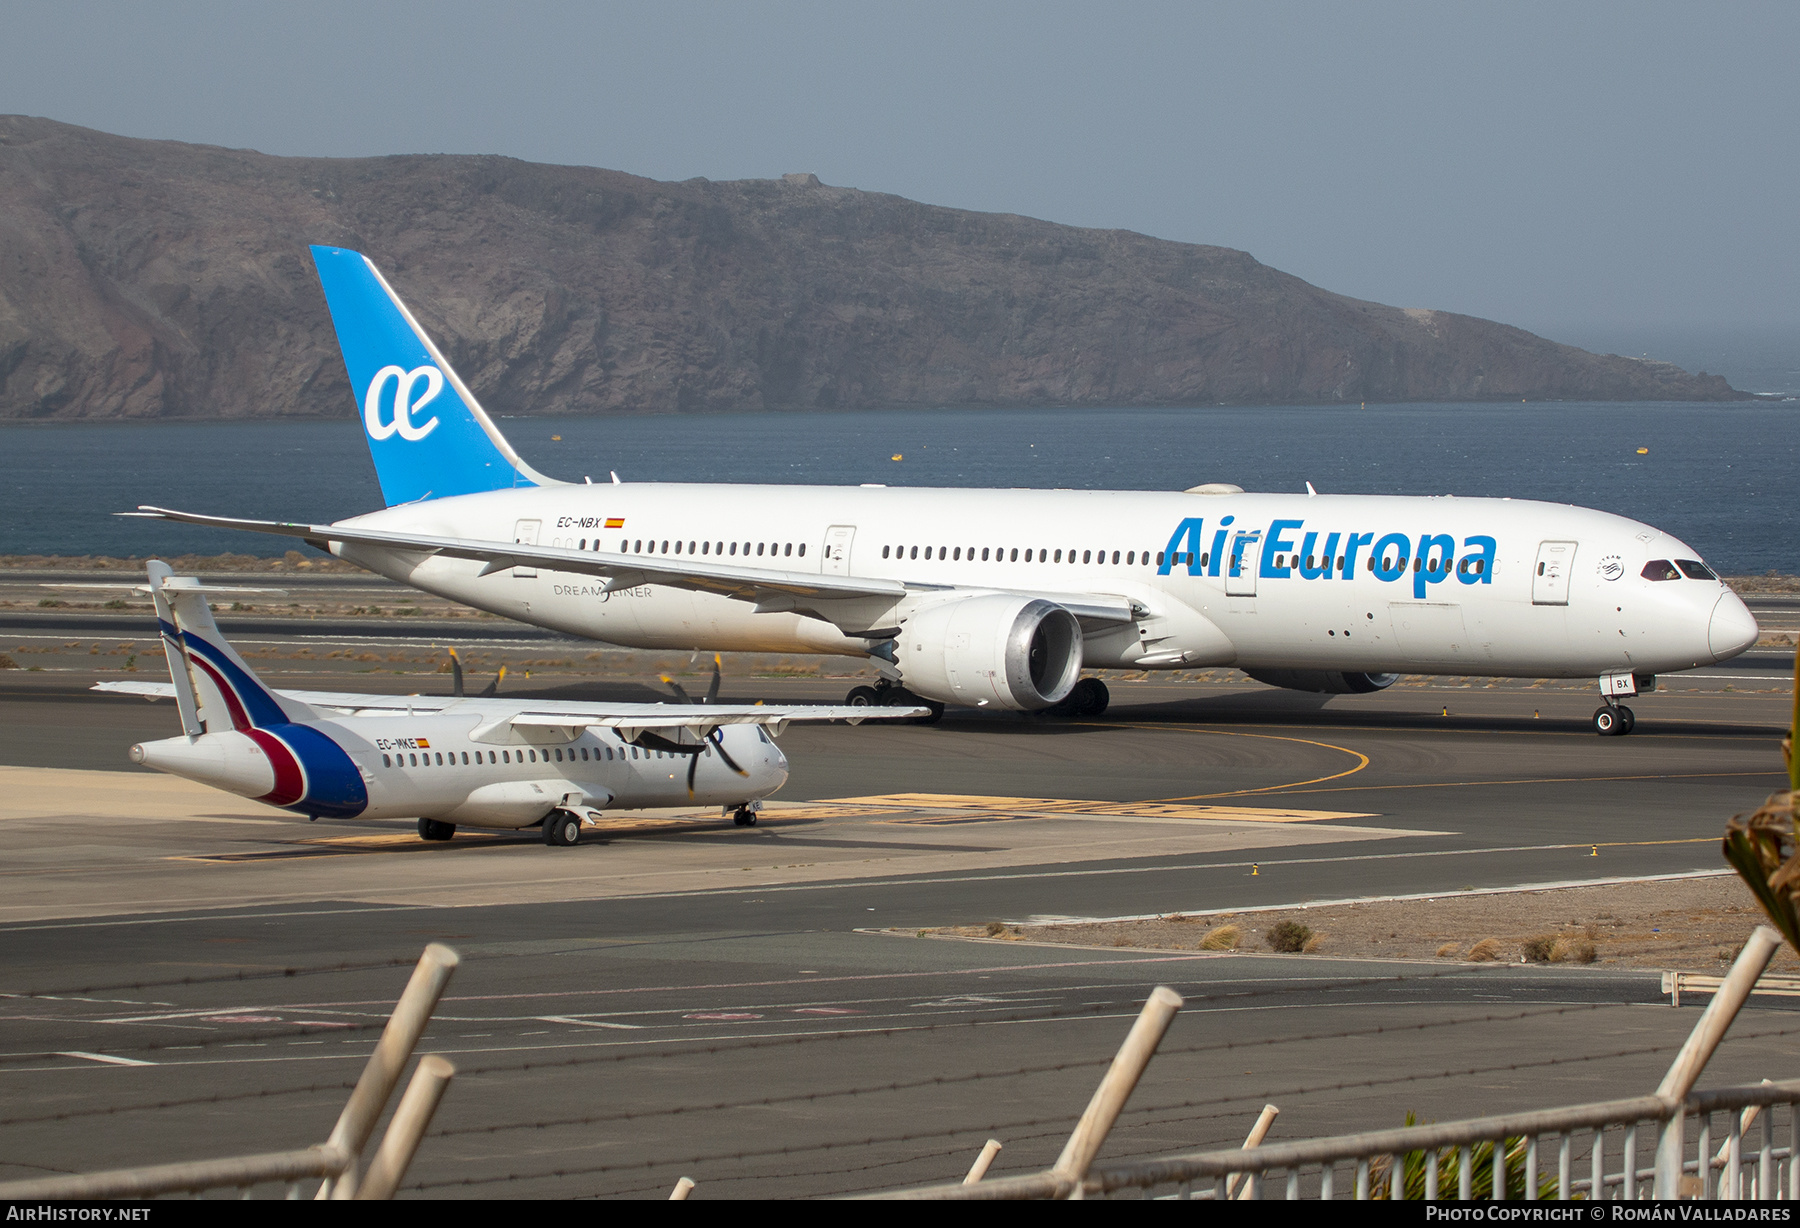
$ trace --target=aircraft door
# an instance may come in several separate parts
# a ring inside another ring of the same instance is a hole
[[[849,575],[850,553],[856,526],[830,526],[827,532],[822,559],[822,573],[832,575]]]
[[[515,544],[537,545],[541,521],[536,519],[521,519],[516,522],[514,540]],[[538,574],[536,567],[518,566],[513,569],[513,576],[520,578],[535,578]]]
[[[1567,605],[1569,578],[1578,543],[1564,541],[1545,541],[1540,544],[1533,579],[1532,601],[1534,605]]]
[[[1254,596],[1257,592],[1257,574],[1260,564],[1261,535],[1259,531],[1239,534],[1231,542],[1229,555],[1225,561],[1225,590],[1227,595]]]

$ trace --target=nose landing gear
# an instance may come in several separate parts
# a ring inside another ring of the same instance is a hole
[[[1592,720],[1595,731],[1599,736],[1621,736],[1631,733],[1635,724],[1635,717],[1631,709],[1618,702],[1622,698],[1634,697],[1657,688],[1654,675],[1635,675],[1627,670],[1600,675],[1599,684],[1604,706],[1594,712]]]

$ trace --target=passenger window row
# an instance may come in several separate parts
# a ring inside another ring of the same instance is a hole
[[[599,762],[625,759],[628,751],[631,759],[663,759],[688,757],[626,745],[615,748],[606,746],[588,747],[568,747],[565,754],[564,748],[491,751],[474,751],[474,763],[507,764],[533,762],[570,762],[583,761]],[[383,767],[458,766],[458,752],[427,752],[387,753],[382,754]],[[460,752],[460,764],[471,764],[470,752]],[[703,748],[702,754],[709,758],[711,747]]]
[[[806,543],[724,542],[665,540],[620,539],[618,553],[693,555],[730,557],[738,555],[764,557],[806,557]],[[602,549],[601,539],[592,540],[592,549],[597,552]],[[585,550],[589,548],[589,539],[582,538],[578,548]]]
[[[1654,581],[1678,580],[1684,576],[1691,579],[1716,581],[1719,577],[1698,560],[1679,559],[1672,562],[1668,560],[1653,560],[1646,564],[1641,573],[1644,578]]]
[[[1439,558],[1385,556],[1379,559],[1372,557],[1366,561],[1366,569],[1370,572],[1390,573],[1408,570],[1433,574],[1447,571],[1447,560]],[[1310,571],[1316,567],[1321,570],[1345,570],[1347,557],[1342,555],[1336,557],[1304,555],[1304,568]],[[1456,572],[1462,575],[1480,575],[1484,573],[1486,560],[1465,558],[1457,561]],[[1286,566],[1296,568],[1302,567],[1302,556],[1278,554],[1273,557],[1276,568]]]
[[[915,546],[883,546],[883,559],[918,559],[922,556],[926,560],[1019,562],[1065,562],[1065,551],[1061,549],[1026,548],[1022,560],[1020,548],[981,548],[971,547]],[[1070,548],[1066,551],[1068,563],[1115,564],[1138,565],[1140,552],[1134,551],[1123,552],[1102,550],[1078,550]],[[1145,551],[1141,553],[1142,565],[1151,565],[1151,552]],[[1156,565],[1161,565],[1163,554],[1159,552],[1155,555]]]
[[[1026,548],[1022,554],[1018,548],[982,548],[939,546],[883,546],[883,559],[974,561],[1065,563],[1065,551],[1060,549]],[[1132,551],[1097,551],[1068,549],[1067,563],[1141,565],[1162,567],[1168,552]],[[1209,566],[1211,552],[1200,552],[1197,561],[1194,552],[1173,552],[1171,566]],[[1404,570],[1409,560],[1390,557],[1382,560],[1370,558],[1367,564],[1369,572]],[[1485,567],[1485,559],[1458,560],[1457,573],[1481,575]],[[1410,559],[1413,572],[1423,570],[1434,574],[1445,567],[1439,559]],[[1306,568],[1330,569],[1334,562],[1331,556],[1308,556],[1304,557]],[[1301,555],[1276,554],[1273,559],[1276,567],[1301,565]],[[1346,555],[1335,558],[1335,567],[1341,571],[1346,565]],[[1233,556],[1233,565],[1241,565],[1241,556]]]

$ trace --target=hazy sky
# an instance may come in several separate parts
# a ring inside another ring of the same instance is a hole
[[[935,203],[1236,247],[1328,289],[1391,303],[1466,311],[1554,334],[1800,325],[1800,3],[1528,3],[943,3],[345,4],[5,3],[0,4],[0,108],[127,134],[316,156],[461,151],[615,168],[662,179],[769,177],[792,171]]]

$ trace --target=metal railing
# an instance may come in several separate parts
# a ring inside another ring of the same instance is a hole
[[[144,1198],[170,1194],[200,1194],[214,1190],[232,1190],[249,1197],[258,1186],[281,1183],[289,1200],[301,1197],[302,1183],[322,1178],[316,1198],[390,1199],[393,1195],[455,1071],[449,1060],[433,1055],[420,1060],[366,1174],[358,1178],[359,1159],[460,958],[454,950],[434,942],[425,949],[329,1139],[324,1144],[301,1150],[0,1183],[0,1200]]]
[[[878,1195],[886,1198],[980,1200],[1081,1198],[1125,1192],[1186,1199],[1289,1198],[1483,1198],[1636,1200],[1642,1198],[1800,1198],[1800,1079],[1697,1093],[1692,1087],[1780,943],[1775,931],[1760,926],[1748,940],[1654,1094],[1597,1103],[1276,1144],[1261,1139],[1273,1114],[1270,1106],[1243,1147],[1095,1168],[1090,1163],[1132,1087],[1121,1080],[1141,1072],[1181,1001],[1168,989],[1156,990],[1056,1166],[1042,1173]],[[1747,1145],[1748,1131],[1761,1122],[1754,1149]],[[1715,1133],[1715,1120],[1724,1113],[1723,1134]]]

